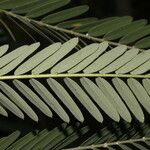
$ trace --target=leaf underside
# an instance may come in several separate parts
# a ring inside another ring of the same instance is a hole
[[[88,45],[84,47],[77,51],[75,50],[77,46],[79,39],[77,38],[73,38],[62,44],[60,42],[54,43],[42,49],[39,50],[40,43],[34,43],[30,45],[24,45],[18,48],[11,51],[12,52],[7,52],[8,48],[8,45],[4,45],[0,47],[1,52],[2,50],[2,55],[0,58],[0,75],[8,75],[10,71],[12,75],[31,74],[35,75],[45,73],[57,74],[64,73],[70,74],[79,73],[85,73],[89,74],[98,72],[102,74],[112,73],[121,74],[127,74],[129,73],[135,75],[145,74],[149,72],[150,56],[150,50],[141,51],[135,48],[128,49],[126,45],[121,45],[111,48],[109,46],[108,42],[94,43]],[[31,54],[34,53],[34,55]]]
[[[12,150],[21,149],[25,150],[34,149],[56,149],[54,150],[67,149],[77,150],[84,149],[103,149],[114,150],[121,149],[126,150],[139,149],[146,150],[150,149],[150,144],[149,125],[147,119],[150,112],[150,49],[150,26],[145,19],[135,20],[129,16],[117,17],[119,16],[100,19],[93,17],[79,19],[78,17],[88,11],[89,7],[85,5],[79,6],[72,8],[67,8],[71,0],[44,0],[41,4],[41,0],[0,0],[0,27],[0,39],[1,43],[0,50],[0,80],[9,79],[5,81],[0,81],[0,134],[0,150]],[[24,41],[23,45],[19,45],[20,41]],[[23,36],[18,37],[18,33]],[[34,122],[37,122],[35,127]]]

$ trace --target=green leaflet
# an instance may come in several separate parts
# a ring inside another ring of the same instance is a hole
[[[49,132],[48,129],[43,129],[45,130],[40,131],[40,133],[36,134],[31,140],[21,146],[21,149],[24,150],[31,150],[31,149],[33,146],[34,145],[43,139],[48,133]]]
[[[138,100],[143,106],[147,111],[149,114],[150,112],[150,97],[149,96],[142,85],[136,80],[132,78],[129,78],[127,81],[128,84],[130,88],[134,94],[137,98]]]
[[[25,0],[6,0],[1,2],[0,3],[0,8],[3,9],[9,9],[19,7],[29,3],[29,1]],[[30,0],[30,2],[33,2],[37,0],[35,0]]]
[[[147,22],[147,20],[143,19],[139,20],[138,20],[131,23],[127,25],[115,30],[111,32],[106,34],[104,37],[105,39],[110,40],[114,40],[122,37],[123,36],[124,36],[129,33],[133,32],[143,27]]]
[[[30,150],[35,149],[43,149],[44,146],[51,141],[52,138],[53,140],[53,137],[48,133],[49,134],[44,137],[42,138],[44,139],[42,139],[35,144],[32,144],[32,148],[31,146]],[[24,148],[23,150],[29,150],[25,148]],[[52,134],[54,137],[56,136]]]
[[[90,22],[87,24],[83,25],[79,27],[76,27],[72,29],[74,32],[85,33],[87,33],[89,30],[90,29],[94,26],[98,25],[100,21],[96,20],[98,21],[94,21],[90,23]]]
[[[132,18],[128,16],[124,16],[126,17],[117,18],[113,20],[108,21],[94,27],[89,30],[88,34],[91,36],[101,36],[105,34],[113,31],[121,27],[131,23],[132,19]]]
[[[106,142],[108,138],[109,140],[109,138],[113,136],[111,135],[109,129],[108,131],[107,127],[104,127],[101,131],[97,132],[98,136],[97,140],[96,138],[95,141],[94,140],[93,144],[97,144],[100,143],[98,144]],[[86,145],[86,143],[86,142],[82,144],[85,145]],[[89,142],[91,142],[90,140]],[[92,139],[91,138],[91,140],[92,140]],[[89,144],[88,143],[88,145],[89,145]]]
[[[75,117],[81,122],[85,121],[84,120],[84,118],[80,110],[74,101],[68,93],[63,87],[64,86],[60,86],[62,85],[60,84],[55,80],[51,78],[47,79],[47,82],[50,87],[56,94],[59,98],[66,106]]]
[[[69,78],[65,78],[64,81],[65,83],[72,92],[78,99],[81,103],[89,112],[97,121],[102,122],[103,120],[103,118],[101,114],[97,108],[88,96],[82,89],[78,84],[71,79]]]
[[[46,0],[42,1],[42,4],[40,0],[31,0],[33,1],[28,1],[28,3],[21,6],[20,7],[12,8],[12,12],[16,13],[17,14],[22,14],[30,12],[30,11],[35,9],[41,7],[41,5],[45,5],[50,2],[51,1],[48,0]],[[52,3],[52,1],[56,1],[55,0],[51,0]]]
[[[142,150],[149,149],[149,140],[147,139],[146,138],[149,138],[149,134],[146,134],[145,138],[141,138],[141,136],[140,132],[131,125],[125,123],[126,128],[121,129],[119,128],[121,127],[116,124],[110,124],[109,127],[95,128],[98,130],[92,130],[87,126],[80,126],[80,124],[76,123],[75,125],[66,127],[68,126],[64,125],[66,124],[53,128],[49,131],[45,129],[38,133],[34,136],[31,132],[25,136],[18,139],[11,145],[19,144],[16,148],[25,150],[40,149],[48,150],[51,149],[55,150],[66,149],[71,150],[74,146],[75,145],[80,144],[80,149],[93,149],[96,145],[98,149],[104,148],[104,143],[108,144],[107,148],[111,150],[113,150],[121,148],[127,150],[131,150],[131,146],[135,148],[142,149]],[[144,132],[148,133],[149,129],[148,125],[144,124],[139,126]],[[9,137],[10,140],[10,134],[8,137],[4,137],[0,139],[0,142],[7,141],[5,140]],[[23,141],[28,142],[24,144]],[[7,149],[10,150],[11,146]],[[139,142],[137,142],[133,140],[137,140]],[[21,142],[23,146],[21,148]],[[78,147],[74,148],[78,150]],[[29,137],[29,139],[26,138]],[[12,133],[11,136],[12,138]],[[119,140],[118,138],[119,135]],[[13,149],[15,148],[14,146]]]
[[[4,150],[16,140],[20,135],[20,131],[16,131],[14,132],[8,136],[2,141],[0,143],[0,149],[3,150]]]
[[[98,43],[95,43],[91,44],[83,48],[70,56],[63,60],[51,69],[51,73],[53,74],[65,72],[66,71],[78,64],[86,58],[93,53],[98,49],[99,45]]]
[[[78,38],[73,38],[63,44],[59,50],[54,53],[54,54],[49,57],[38,66],[32,70],[32,74],[39,74],[45,71],[53,66],[66,55],[76,46],[78,42]]]
[[[30,83],[38,94],[42,97],[45,102],[57,113],[60,118],[66,122],[69,122],[70,121],[69,117],[65,111],[53,96],[41,83],[34,79],[30,79],[29,81]]]
[[[98,86],[101,90],[103,93],[107,98],[113,106],[117,111],[122,118],[128,122],[131,122],[131,118],[132,120],[130,113],[123,102],[122,101],[118,94],[117,93],[111,85],[111,84],[104,79],[99,77],[100,78],[96,78],[96,82]]]
[[[128,44],[136,41],[140,39],[145,36],[150,34],[150,25],[148,25],[144,27],[139,29],[139,30],[132,32],[128,34],[122,38],[121,38],[119,42],[124,44]]]
[[[40,149],[38,148],[43,149],[44,149],[45,146],[50,143],[52,144],[51,141],[52,143],[54,139],[55,142],[58,142],[58,137],[62,135],[65,136],[64,134],[65,133],[61,131],[59,127],[57,127],[55,128],[48,133],[47,135],[42,138],[37,142],[35,143],[37,144],[32,144],[32,146],[30,150],[35,149]],[[64,130],[69,134],[69,132],[72,132],[73,132],[73,130],[72,126],[71,126],[66,129],[67,125],[66,127],[66,124],[63,125],[63,130]],[[29,150],[27,149],[22,149],[25,150]],[[68,130],[70,131],[68,132]]]
[[[0,114],[4,116],[8,117],[8,113],[7,112],[1,105],[0,103]]]
[[[8,137],[3,137],[1,138],[0,139],[0,143],[6,139]]]
[[[80,78],[80,81],[83,86],[87,92],[93,99],[98,105],[109,117],[118,122],[119,122],[120,118],[118,113],[115,108],[110,102],[106,95],[104,95],[104,93],[90,80],[86,78]]]
[[[4,82],[0,81],[0,88],[8,97],[11,101],[12,101],[22,110],[31,118],[32,118],[32,119],[37,121],[37,117],[35,113],[30,106],[26,103],[24,99],[22,99],[22,98],[14,89],[9,86]],[[14,81],[13,82],[14,84]]]
[[[135,47],[142,48],[149,48],[150,46],[150,36],[149,36],[147,37],[146,37],[140,40],[135,43]]]
[[[132,71],[131,70],[131,74],[143,74],[150,70],[150,59],[144,63]]]
[[[84,127],[79,130],[80,134],[80,135],[76,132],[75,132],[60,142],[60,143],[53,147],[53,149],[58,150],[62,149],[76,140],[80,138],[82,138],[82,136],[83,136],[90,130],[88,126],[86,126]],[[50,150],[48,148],[50,147],[48,147],[44,150],[48,149],[46,150]]]
[[[37,53],[21,65],[15,70],[14,74],[18,75],[19,74],[23,74],[31,70],[40,64],[46,59],[54,53],[60,48],[61,44],[62,43],[55,43],[45,48],[39,52]]]
[[[127,73],[133,70],[144,63],[145,62],[150,59],[150,50],[146,50],[148,51],[144,51],[140,53],[130,61],[116,71],[117,74],[122,74]]]
[[[117,78],[113,78],[112,81],[115,87],[119,93],[122,98],[125,102],[129,108],[130,110],[134,115],[140,122],[144,122],[144,115],[142,110],[140,106],[135,97],[129,88],[121,79]]]
[[[119,45],[121,46],[118,46],[107,52],[102,55],[90,65],[83,70],[84,73],[92,73],[98,71],[102,69],[113,61],[125,52],[127,48],[127,46],[123,45]]]
[[[119,147],[123,150],[133,150],[131,148],[125,145],[121,144],[119,144]]]
[[[52,113],[48,107],[32,90],[29,89],[31,88],[28,88],[25,84],[18,80],[14,80],[13,83],[22,94],[32,103],[38,108],[46,115],[50,117],[52,117]],[[34,115],[34,118],[38,117]],[[37,119],[34,120],[37,121]]]
[[[139,149],[144,150],[149,150],[149,148],[146,148],[144,145],[136,143],[133,143],[133,147],[134,146]]]
[[[102,143],[106,142],[109,138],[110,134],[110,131],[106,128],[108,127],[104,127],[104,128],[99,131],[99,130],[91,136],[84,141],[80,146],[92,145],[93,144]]]
[[[66,136],[64,133],[64,132],[60,132],[56,134],[58,136],[54,138],[50,138],[53,140],[50,140],[46,143],[48,144],[44,146],[43,143],[40,147],[42,148],[40,149],[50,150],[51,149],[58,144],[67,137]],[[65,132],[68,134],[66,135],[69,136],[74,132],[75,132],[74,128],[72,126],[68,126],[70,127],[66,128]]]
[[[99,135],[98,131],[97,133],[95,133],[87,139],[80,145],[82,146],[87,145],[91,145],[92,144],[97,140],[100,138]]]
[[[117,17],[110,17],[102,19],[89,23],[89,24],[82,25],[84,26],[77,27],[73,29],[75,32],[79,32],[83,33],[87,32],[95,26],[99,25],[105,22],[113,20],[119,18]]]
[[[35,137],[33,133],[31,132],[29,132],[29,133],[25,135],[25,136],[21,138],[17,141],[13,143],[10,147],[7,148],[7,150],[18,150],[22,148],[20,147],[23,147],[25,145]]]
[[[9,110],[15,115],[22,119],[24,119],[24,115],[20,109],[13,103],[3,94],[0,92],[0,104],[1,104],[6,108]]]
[[[110,64],[100,71],[100,73],[104,74],[109,73],[115,71],[126,64],[127,63],[131,60],[137,55],[138,55],[139,51],[139,49],[131,48],[133,49],[131,49],[127,51],[122,55]]]
[[[98,49],[93,53],[87,57],[75,66],[68,71],[68,73],[72,73],[71,74],[81,71],[90,64],[97,58],[106,50],[108,46],[108,42],[102,42],[101,44],[100,42]]]
[[[75,17],[84,13],[87,11],[88,11],[89,7],[86,5],[82,5],[84,6],[79,6],[72,8],[67,9],[53,14],[49,15],[42,19],[43,22],[45,23],[52,24],[67,20],[68,19]]]
[[[9,45],[4,45],[0,47],[0,57],[4,55],[2,54],[5,54],[7,51],[9,47]]]
[[[23,61],[36,50],[37,50],[37,48],[41,45],[38,43],[33,43],[35,44],[30,44],[32,45],[28,46],[29,50],[27,48],[26,51],[22,52],[22,55],[18,56],[17,58],[13,60],[8,64],[2,68],[0,70],[0,75],[3,75],[9,73],[11,71]]]
[[[60,7],[64,6],[70,2],[70,0],[55,0],[51,1],[48,1],[50,2],[45,4],[45,2],[43,5],[41,4],[40,7],[37,7],[33,9],[30,10],[32,11],[30,11],[25,15],[30,18],[35,18],[43,15],[47,13],[49,13],[55,10],[56,9],[60,8]],[[41,1],[39,2],[41,3]]]
[[[1,3],[8,1],[10,0],[1,0],[0,4]]]
[[[105,134],[94,142],[94,144],[100,144],[104,143],[108,141],[108,139],[112,139],[111,140],[110,142],[117,139],[116,138],[114,135],[114,133],[110,134],[110,130],[109,132],[107,131],[106,130],[106,134]]]
[[[46,129],[43,130],[38,134],[35,136],[34,137],[34,138],[29,141],[27,142],[29,143],[24,144],[26,145],[21,146],[21,150],[32,150],[32,147],[38,143],[39,141],[40,143],[42,139],[43,139],[48,135],[49,131]]]
[[[76,19],[67,21],[59,23],[60,24],[57,24],[58,27],[70,29],[71,28],[76,28],[92,23],[98,21],[98,19],[94,17],[88,17],[90,18]]]

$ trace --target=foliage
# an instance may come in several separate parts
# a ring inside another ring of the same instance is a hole
[[[150,102],[150,77],[149,73],[150,63],[150,40],[149,36],[150,32],[150,28],[145,19],[137,20],[134,21],[132,17],[128,16],[99,19],[94,17],[83,18],[83,14],[89,9],[87,5],[71,7],[71,0],[32,0],[28,1],[24,0],[1,0],[0,5],[0,39],[1,43],[0,50],[0,131],[0,149],[36,149],[80,149],[107,149],[111,150],[118,149],[128,150],[135,149],[149,149],[150,145],[149,124]]]

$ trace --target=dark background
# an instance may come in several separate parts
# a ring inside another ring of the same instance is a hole
[[[90,6],[90,11],[89,9],[88,15],[91,16],[95,17],[102,18],[113,16],[120,16],[129,15],[135,18],[136,19],[147,19],[150,23],[150,0],[73,0],[72,6],[73,5],[77,5],[88,4],[86,5]]]

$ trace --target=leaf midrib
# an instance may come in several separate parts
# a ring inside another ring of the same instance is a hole
[[[0,76],[0,81],[3,80],[7,80],[20,79],[24,79],[39,78],[63,78],[70,77],[68,78],[84,77],[101,77],[106,78],[111,77],[111,78],[115,77],[122,78],[142,78],[147,79],[145,78],[149,79],[150,77],[149,73],[148,75],[144,75],[128,74],[98,74],[100,73],[86,74],[82,73],[76,74],[71,74],[65,73],[63,74],[39,74],[35,75],[33,74],[17,75],[12,75]]]

